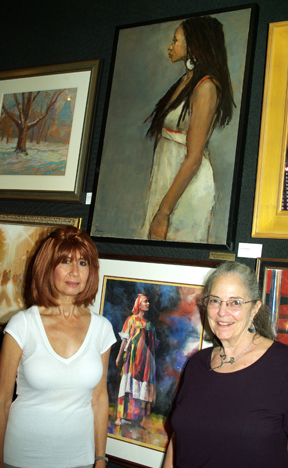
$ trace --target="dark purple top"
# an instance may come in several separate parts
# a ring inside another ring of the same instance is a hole
[[[219,373],[210,370],[211,347],[198,352],[190,358],[185,368],[184,376],[172,417],[172,424],[176,437],[176,468],[288,468],[287,444],[288,424],[288,346],[275,341],[261,358],[245,369],[230,373]]]

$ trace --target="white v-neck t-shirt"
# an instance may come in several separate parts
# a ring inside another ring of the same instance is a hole
[[[17,399],[12,403],[9,413],[4,446],[4,461],[8,464],[25,468],[67,468],[94,463],[95,456],[94,437],[94,420],[91,402],[93,389],[101,379],[103,371],[101,356],[116,341],[111,324],[105,317],[91,312],[91,320],[87,334],[80,348],[74,355],[67,359],[60,356],[54,351],[49,341],[37,306],[33,306],[25,311],[19,312],[11,318],[5,329],[17,342],[23,351],[17,373]]]

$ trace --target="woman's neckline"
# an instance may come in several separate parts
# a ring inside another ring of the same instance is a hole
[[[228,372],[217,372],[217,370],[211,368],[211,360],[212,354],[214,347],[211,347],[211,351],[209,355],[209,372],[220,375],[229,375],[234,374],[245,371],[251,368],[259,363],[267,354],[271,350],[275,343],[275,339],[272,343],[258,359],[248,366],[244,367],[243,369],[239,369],[234,371]]]
[[[92,323],[93,315],[90,309],[89,308],[90,316],[91,316],[89,326],[86,334],[84,339],[82,343],[76,352],[71,356],[67,358],[64,357],[57,353],[52,346],[47,335],[44,324],[42,320],[40,312],[38,306],[34,306],[36,311],[36,315],[38,319],[40,326],[41,333],[47,348],[57,359],[67,363],[75,359],[82,351],[89,337],[90,336]]]

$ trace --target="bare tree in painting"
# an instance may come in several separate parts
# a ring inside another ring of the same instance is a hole
[[[9,144],[11,135],[13,134],[12,124],[11,120],[6,116],[8,115],[4,115],[4,116],[0,121],[0,134],[1,140],[5,140],[3,139],[6,138],[6,143]]]
[[[2,110],[12,121],[15,125],[18,131],[18,138],[15,152],[20,153],[28,154],[26,147],[27,132],[36,126],[47,117],[49,111],[55,103],[64,90],[55,90],[47,101],[47,102],[40,115],[30,122],[31,113],[34,106],[39,106],[35,102],[40,92],[24,92],[20,94],[13,94],[14,99],[17,110],[17,112],[7,108],[5,103],[3,102]]]

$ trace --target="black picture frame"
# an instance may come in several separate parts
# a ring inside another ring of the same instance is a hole
[[[179,17],[160,19],[144,23],[116,27],[113,55],[106,101],[97,168],[87,229],[88,233],[97,241],[163,246],[208,248],[233,250],[236,233],[236,227],[248,108],[258,12],[258,5],[250,4],[233,8],[197,13]],[[139,234],[145,214],[145,196],[149,182],[153,152],[153,142],[148,140],[145,136],[148,126],[144,121],[151,113],[157,101],[181,74],[178,69],[171,78],[167,72],[169,65],[161,66],[167,59],[167,49],[177,26],[186,18],[213,15],[223,22],[231,77],[236,107],[231,123],[222,132],[226,132],[224,143],[227,141],[225,157],[221,156],[224,144],[219,130],[213,141],[215,130],[208,143],[217,149],[214,158],[214,177],[216,189],[216,209],[218,213],[214,212],[214,229],[208,242],[190,242],[159,240],[150,240]],[[242,32],[241,38],[237,35],[239,28]],[[239,79],[239,62],[242,74]],[[244,52],[241,56],[239,42]],[[156,72],[161,69],[160,78]],[[144,80],[148,75],[150,82]],[[147,72],[143,78],[144,68]]]

